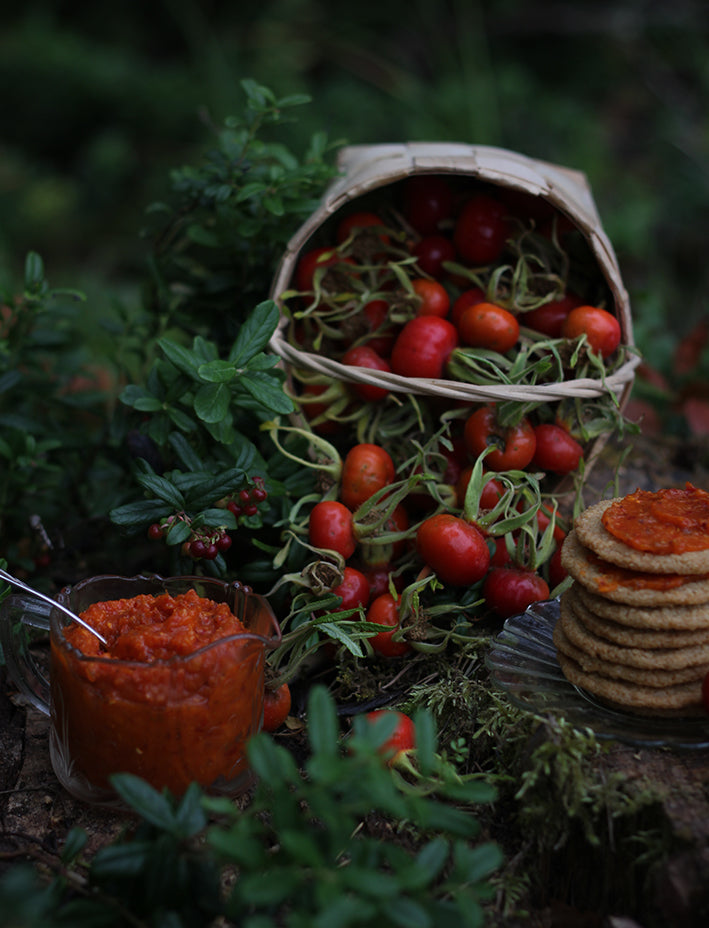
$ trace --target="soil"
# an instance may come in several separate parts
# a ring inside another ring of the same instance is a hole
[[[591,846],[581,833],[573,835],[560,854],[551,849],[538,862],[544,888],[535,902],[526,925],[601,928],[650,928],[657,926],[706,926],[709,917],[709,750],[676,753],[667,749],[637,749],[614,743],[596,762],[600,776],[609,780],[618,775],[631,795],[654,797],[637,820],[637,856],[632,862],[623,856],[634,845],[613,832],[614,822],[608,821],[608,834],[599,847]],[[89,835],[87,854],[112,841],[131,824],[130,816],[90,807],[72,799],[56,781],[49,761],[47,717],[25,705],[6,679],[2,667],[0,683],[0,872],[22,859],[51,864],[71,826],[83,827]],[[709,486],[705,448],[655,436],[650,439],[640,436],[632,439],[631,453],[623,458],[619,446],[606,445],[588,478],[585,503],[610,494],[615,478],[619,493],[682,484],[687,480],[700,486]],[[661,846],[644,863],[642,839],[649,833],[662,836]],[[295,730],[279,737],[292,744],[296,757],[303,746]],[[526,836],[512,835],[512,841],[525,842]],[[500,917],[496,924],[517,925]]]

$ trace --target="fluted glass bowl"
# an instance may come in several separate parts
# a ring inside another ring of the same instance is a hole
[[[493,640],[486,662],[493,682],[508,695],[514,705],[541,716],[550,714],[561,717],[579,729],[591,729],[599,739],[611,739],[633,745],[656,748],[665,746],[678,749],[706,749],[709,745],[709,716],[665,717],[647,717],[606,705],[591,694],[567,680],[557,659],[557,651],[552,638],[554,627],[559,618],[559,600],[555,599],[533,604],[523,613],[506,620],[501,631]]]

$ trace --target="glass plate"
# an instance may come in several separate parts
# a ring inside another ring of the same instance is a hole
[[[697,749],[709,747],[709,717],[663,718],[647,718],[608,707],[566,679],[557,660],[556,649],[552,639],[553,629],[559,617],[559,600],[555,599],[534,604],[524,613],[506,620],[502,630],[494,639],[486,661],[493,681],[507,693],[511,701],[520,708],[539,714],[550,713],[561,715],[576,728],[590,728],[600,739],[613,739],[631,744],[649,747],[667,746],[672,748]]]

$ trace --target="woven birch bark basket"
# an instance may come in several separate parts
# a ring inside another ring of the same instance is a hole
[[[586,377],[528,385],[479,383],[405,376],[346,365],[333,357],[307,350],[288,338],[288,320],[282,297],[293,287],[294,274],[299,258],[310,249],[331,244],[338,221],[354,209],[377,210],[377,204],[390,202],[403,181],[416,174],[441,175],[458,184],[473,184],[523,195],[531,202],[542,202],[582,234],[604,292],[605,308],[615,315],[621,328],[621,346],[634,347],[630,306],[613,247],[603,229],[585,174],[578,171],[551,164],[500,148],[453,143],[408,143],[352,146],[341,149],[338,160],[339,176],[329,185],[318,208],[292,237],[281,259],[272,284],[271,295],[281,310],[281,321],[270,342],[270,349],[284,361],[286,369],[314,372],[331,380],[380,386],[393,393],[406,393],[474,404],[507,401],[552,403],[569,398],[590,399],[613,392],[622,410],[628,398],[639,358],[632,352],[604,377]],[[589,450],[598,451],[608,436],[599,436]]]

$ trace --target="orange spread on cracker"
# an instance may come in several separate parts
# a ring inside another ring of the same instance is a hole
[[[678,554],[709,549],[709,493],[688,483],[684,488],[661,489],[655,492],[638,490],[621,499],[614,501],[602,514],[602,523],[605,529],[618,540],[637,550],[657,554]]]
[[[675,589],[689,583],[707,579],[707,575],[656,574],[629,569],[609,563],[593,553],[589,551],[587,555],[588,562],[599,572],[596,588],[599,594],[607,593],[622,587],[629,589],[640,590],[644,589],[661,591]]]

